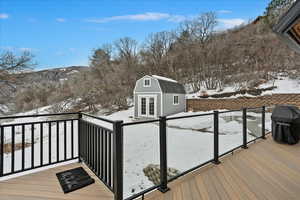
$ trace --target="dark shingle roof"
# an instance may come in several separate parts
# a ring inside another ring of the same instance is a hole
[[[160,79],[157,78],[158,81],[160,85],[161,89],[163,93],[173,93],[182,94],[186,94],[184,87],[182,84],[175,82],[168,81]]]

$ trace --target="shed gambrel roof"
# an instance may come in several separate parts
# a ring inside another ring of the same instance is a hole
[[[186,94],[185,89],[183,85],[175,81],[169,81],[165,79],[161,79],[156,76],[152,76],[152,78],[156,79],[159,83],[160,86],[163,93],[171,93],[182,94]]]

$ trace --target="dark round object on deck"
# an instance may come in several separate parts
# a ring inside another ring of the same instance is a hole
[[[300,138],[300,111],[296,106],[286,105],[279,105],[274,109],[271,117],[272,121],[272,135],[274,140],[281,143],[294,144],[298,143]]]

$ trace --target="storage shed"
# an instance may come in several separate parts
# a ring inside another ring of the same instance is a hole
[[[186,107],[185,90],[183,85],[174,80],[167,78],[155,75],[147,75],[136,81],[134,91],[134,118],[156,118],[160,116],[166,116],[177,113],[185,111]]]

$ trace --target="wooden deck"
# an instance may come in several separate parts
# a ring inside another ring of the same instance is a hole
[[[286,199],[291,200],[295,199],[300,199],[300,143],[293,146],[284,145],[275,143],[269,135],[268,140],[259,140],[255,144],[251,144],[247,150],[242,149],[232,155],[229,155],[223,158],[220,165],[215,165],[211,164],[193,172],[170,183],[169,184],[171,190],[165,194],[155,191],[146,195],[144,200],[200,200],[204,199],[219,200],[232,200],[236,199],[249,200],[261,199],[280,200]],[[94,175],[90,170],[84,167],[91,176],[95,179],[96,183],[87,187],[64,195],[55,175],[58,172],[80,166],[82,165],[77,163],[55,168],[40,172],[0,182],[0,200],[86,200],[113,200],[113,195]]]
[[[0,200],[113,200],[113,195],[107,187],[87,168],[85,166],[78,163],[76,163],[54,168],[39,172],[0,182]],[[95,183],[86,187],[70,193],[64,194],[58,181],[56,175],[57,172],[59,172],[80,166],[84,167],[89,174],[95,179]]]
[[[210,165],[196,171],[172,182],[169,185],[171,190],[165,194],[155,191],[145,196],[145,200],[200,200],[204,199],[219,200],[231,200],[235,199],[250,200],[260,199],[277,200],[293,200],[300,199],[300,144],[292,146],[275,143],[269,135],[268,140],[261,140],[251,145],[249,149],[243,150],[223,158],[220,165]]]

